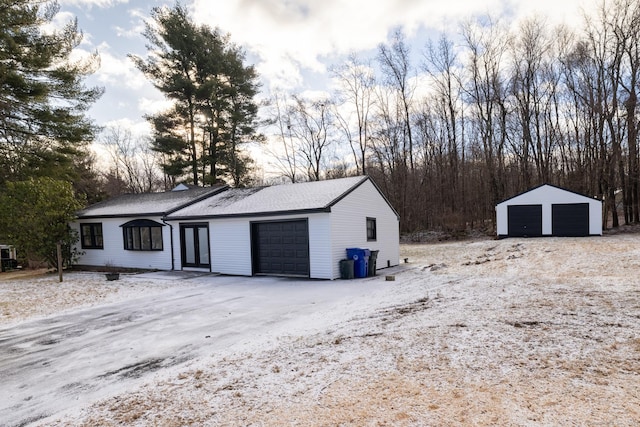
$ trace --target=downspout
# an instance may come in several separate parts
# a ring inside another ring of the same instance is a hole
[[[173,226],[170,224],[166,222],[164,218],[162,218],[162,222],[170,227],[170,236],[171,256],[171,271],[175,271],[175,266],[174,247],[173,230]]]

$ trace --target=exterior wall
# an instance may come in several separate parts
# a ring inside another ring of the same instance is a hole
[[[79,265],[103,267],[108,263],[118,267],[148,269],[171,270],[171,242],[170,227],[166,225],[162,227],[163,251],[133,251],[124,249],[123,233],[121,225],[135,218],[112,218],[108,219],[95,219],[79,220],[69,225],[78,232],[80,238],[80,223],[101,223],[103,232],[103,249],[82,249],[80,241],[76,245],[77,249],[85,254],[80,256],[75,264]],[[150,217],[144,219],[150,219],[162,224],[160,217]]]
[[[318,214],[281,216],[267,216],[240,218],[228,218],[212,219],[208,221],[209,225],[211,267],[211,271],[222,274],[252,276],[251,244],[251,223],[256,222],[286,220],[307,219],[309,230],[310,278],[331,279],[331,250],[329,242],[330,235],[329,228],[329,213],[319,213]],[[179,223],[173,222],[176,263],[176,269],[182,269],[180,257]],[[180,223],[187,223],[185,220]]]
[[[252,272],[251,255],[250,224],[248,220],[244,218],[230,218],[226,219],[211,220],[209,231],[210,239],[211,267],[212,271],[225,274],[250,276]]]
[[[307,219],[309,232],[310,277],[318,279],[335,279],[340,277],[339,261],[346,257],[346,248],[359,247],[378,251],[377,268],[399,265],[399,221],[394,212],[370,181],[366,181],[333,206],[330,212],[321,212],[309,214],[264,216],[233,218],[217,218],[193,221],[168,221],[163,228],[163,251],[125,251],[121,225],[135,218],[121,218],[80,220],[70,225],[79,232],[80,223],[102,223],[104,249],[79,249],[84,252],[76,264],[91,266],[103,266],[108,262],[121,267],[167,270],[183,270],[181,259],[180,224],[195,223],[209,223],[209,236],[211,271],[224,274],[252,276],[251,241],[251,222]],[[368,217],[376,219],[376,241],[367,241],[366,222]],[[163,223],[159,217],[144,218]]]
[[[583,196],[551,186],[542,186],[496,205],[496,226],[498,236],[508,236],[508,206],[513,205],[542,205],[542,216],[543,218],[542,229],[542,235],[552,235],[552,204],[589,203],[589,235],[602,235],[602,205],[601,201]]]
[[[379,250],[376,265],[378,269],[399,264],[400,253],[399,248],[399,221],[395,213],[370,181],[366,181],[332,207],[331,220],[331,240],[332,250],[331,265],[333,278],[340,278],[339,261],[346,258],[346,248],[358,247],[373,250]],[[376,241],[367,241],[366,224],[367,217],[376,218],[377,235]]]

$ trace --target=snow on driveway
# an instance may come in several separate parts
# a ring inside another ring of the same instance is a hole
[[[0,419],[3,425],[21,425],[129,388],[151,373],[239,345],[252,344],[282,331],[292,332],[343,319],[350,314],[350,301],[360,301],[375,292],[381,281],[368,279],[347,282],[316,281],[261,277],[256,278],[185,275],[181,273],[149,273],[124,277],[117,286],[121,289],[146,289],[148,295],[95,306],[17,324],[0,331],[0,376],[2,383],[0,398]],[[82,282],[88,287],[92,286],[85,273],[68,274],[65,283]],[[333,319],[325,319],[326,312],[332,312]],[[99,275],[93,275],[94,280],[105,280]],[[342,309],[331,309],[339,302]]]
[[[142,275],[123,279],[121,289],[144,289],[145,298],[123,298],[128,291],[108,293],[99,305],[78,310],[67,307],[64,314],[10,323],[0,333],[0,348],[14,347],[0,357],[13,360],[11,368],[1,367],[0,423],[10,425],[32,420],[35,426],[221,426],[333,426],[392,425],[396,426],[485,425],[541,426],[556,425],[640,426],[640,233],[589,238],[564,238],[485,240],[435,244],[403,245],[401,252],[410,262],[380,274],[395,274],[396,281],[384,281],[384,276],[350,281],[302,281],[268,278],[236,278],[209,276],[172,280]],[[54,367],[38,365],[44,354],[53,354]],[[53,332],[59,332],[60,343],[41,341]],[[11,395],[6,395],[5,378],[9,380]],[[99,316],[113,315],[103,324]]]

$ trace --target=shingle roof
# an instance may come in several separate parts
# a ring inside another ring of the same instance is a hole
[[[163,216],[222,191],[228,187],[219,184],[219,186],[190,188],[186,190],[155,193],[127,194],[116,197],[90,206],[77,213],[79,218],[112,217],[157,216]]]
[[[369,178],[365,176],[352,177],[322,181],[309,182],[248,189],[231,189],[174,212],[167,217],[170,219],[260,215],[304,211],[319,211],[328,209],[338,201]]]

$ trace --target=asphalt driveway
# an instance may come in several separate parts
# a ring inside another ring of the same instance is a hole
[[[162,369],[180,365],[196,358],[267,338],[280,332],[313,327],[313,319],[321,317],[323,311],[332,306],[363,297],[385,283],[379,278],[344,281],[318,281],[263,277],[196,276],[187,274],[151,273],[157,276],[143,275],[145,279],[172,280],[180,284],[147,297],[80,310],[23,323],[0,330],[0,424],[6,426],[23,426],[134,386]]]

